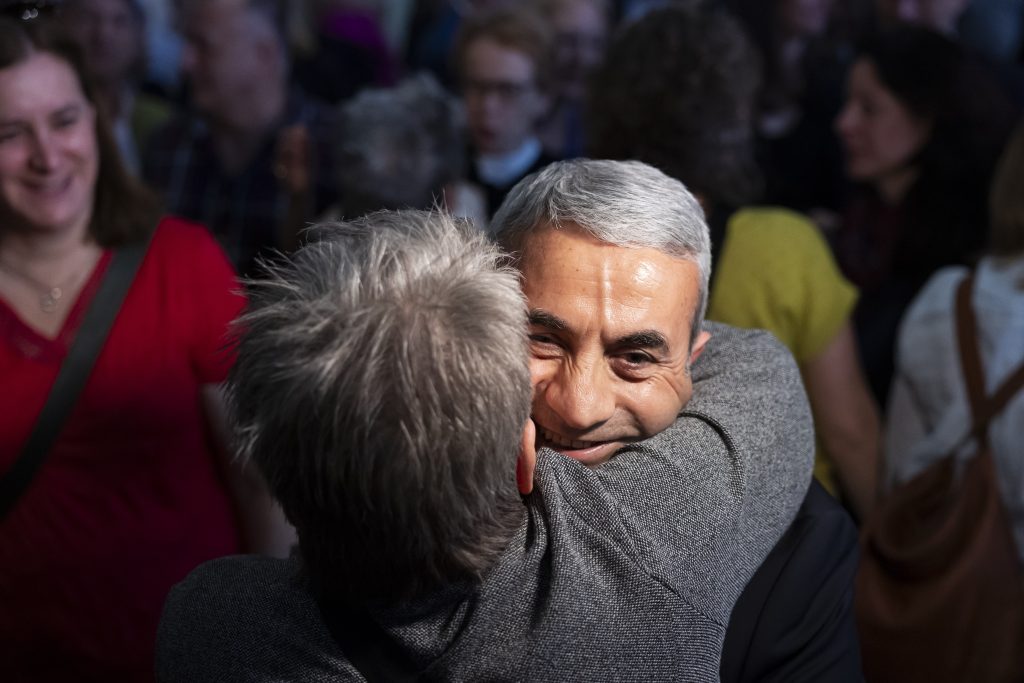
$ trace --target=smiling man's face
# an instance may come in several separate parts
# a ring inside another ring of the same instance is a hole
[[[593,466],[604,462],[625,445],[654,435],[671,425],[692,394],[689,366],[708,339],[704,332],[691,349],[690,330],[700,286],[700,273],[695,263],[647,248],[624,248],[599,242],[571,224],[562,224],[561,229],[543,228],[527,239],[521,264],[523,287],[530,310],[531,375],[534,389],[533,418],[537,427],[538,443]]]

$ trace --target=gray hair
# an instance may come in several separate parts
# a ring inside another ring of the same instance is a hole
[[[346,217],[355,217],[379,209],[430,208],[440,196],[446,184],[463,177],[465,162],[464,120],[458,102],[444,90],[432,76],[422,74],[405,80],[393,89],[366,89],[340,109],[337,150],[339,191]]]
[[[700,204],[684,185],[653,167],[638,161],[573,160],[555,163],[525,178],[515,185],[493,218],[490,229],[500,244],[517,259],[522,258],[531,234],[548,226],[558,229],[564,223],[573,223],[601,242],[628,248],[653,248],[675,257],[691,261],[697,265],[700,276],[699,298],[691,328],[691,344],[695,341],[702,325],[707,303],[711,263],[711,245],[708,227]]]
[[[298,532],[300,548],[311,583],[320,595],[345,602],[398,601],[454,581],[471,580],[489,567],[506,546],[525,513],[514,478],[517,453],[530,405],[526,311],[517,275],[497,248],[467,223],[437,212],[380,212],[352,222],[320,225],[313,232],[322,239],[304,246],[289,260],[267,266],[268,276],[250,283],[250,308],[239,321],[238,358],[229,378],[229,405],[242,456],[254,461]]]

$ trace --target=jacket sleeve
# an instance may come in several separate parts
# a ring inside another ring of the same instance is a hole
[[[722,683],[829,681],[844,683],[864,680],[853,608],[853,584],[858,562],[857,532],[848,514],[819,484],[813,483],[796,519],[745,588],[730,617],[721,663]]]
[[[618,502],[623,524],[636,530],[635,538],[649,539],[650,546],[635,549],[652,571],[697,610],[723,626],[744,586],[791,524],[810,484],[814,452],[813,425],[798,369],[789,352],[772,335],[759,331],[740,330],[720,325],[708,325],[712,337],[693,369],[693,397],[678,420],[662,433],[621,452],[598,470],[607,489]]]

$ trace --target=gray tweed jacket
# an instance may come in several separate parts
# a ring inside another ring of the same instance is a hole
[[[810,484],[814,447],[811,417],[798,371],[788,352],[769,334],[708,325],[713,337],[694,369],[694,397],[674,425],[659,435],[624,450],[599,468],[590,469],[548,450],[539,452],[535,492],[524,500],[528,512],[516,537],[480,585],[376,615],[376,620],[422,670],[424,680],[487,681],[617,680],[622,681],[717,681],[721,650],[730,611],[751,576],[792,520]],[[296,561],[234,556],[206,563],[173,589],[166,605],[158,636],[157,673],[160,681],[362,681],[327,630]]]

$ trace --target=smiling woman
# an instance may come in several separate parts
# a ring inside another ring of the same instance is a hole
[[[933,272],[946,265],[971,263],[985,244],[988,218],[984,199],[997,156],[1014,122],[1015,111],[990,73],[970,58],[956,42],[922,27],[902,26],[881,32],[863,45],[849,76],[846,102],[835,125],[845,150],[847,176],[855,185],[835,241],[837,258],[845,274],[862,290],[854,316],[858,345],[868,379],[879,403],[885,405],[893,372],[894,348],[898,323],[912,299]]]
[[[231,363],[222,351],[228,326],[243,303],[235,276],[218,247],[202,228],[160,216],[156,201],[125,172],[101,109],[70,43],[43,24],[0,20],[0,416],[0,646],[0,657],[11,680],[151,680],[156,622],[167,590],[201,561],[240,550],[240,537],[227,487],[250,483],[238,468],[221,469],[206,421],[217,418],[217,386]],[[132,251],[143,255],[118,309],[111,283]],[[77,393],[53,388],[78,367],[83,380]],[[102,340],[91,370],[80,349],[93,336]],[[93,311],[106,308],[117,314],[109,328],[98,325]],[[42,418],[63,401],[73,405],[61,419]],[[39,446],[39,434],[53,434],[48,447]]]

